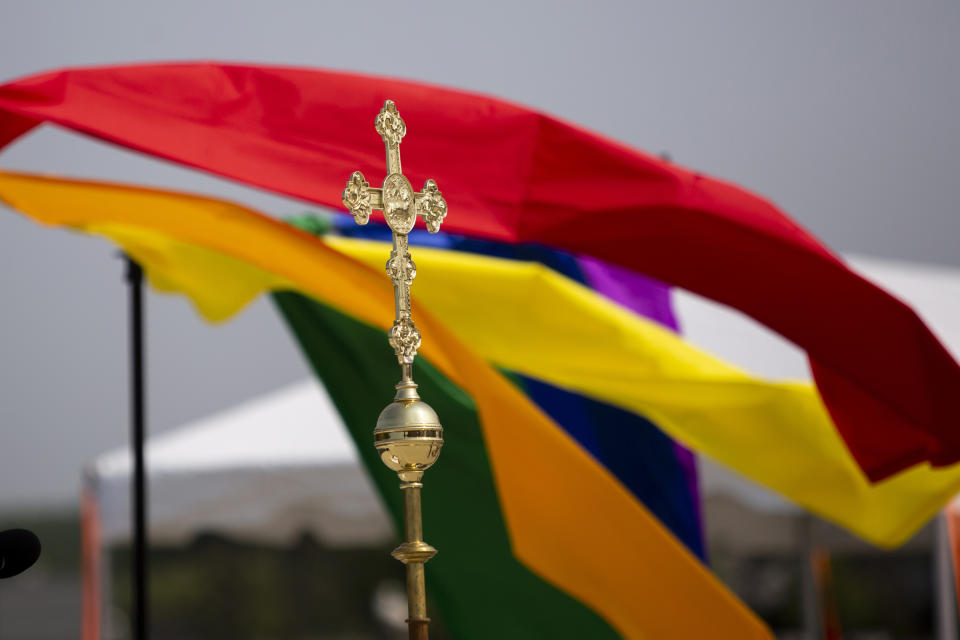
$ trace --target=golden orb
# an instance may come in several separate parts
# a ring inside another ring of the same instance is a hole
[[[384,464],[399,474],[404,482],[418,482],[424,471],[434,464],[439,456],[443,441],[443,430],[436,412],[426,403],[421,400],[416,390],[417,385],[411,381],[405,380],[396,385],[397,393],[395,399],[379,415],[374,433],[374,444]]]

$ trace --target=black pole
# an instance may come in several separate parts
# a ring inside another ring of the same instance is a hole
[[[133,609],[131,619],[131,640],[147,640],[148,621],[146,507],[146,490],[144,456],[145,423],[143,281],[143,272],[138,264],[126,255],[126,278],[129,289],[130,364],[131,446],[133,465],[133,481],[131,494],[133,543],[131,571],[133,598]]]

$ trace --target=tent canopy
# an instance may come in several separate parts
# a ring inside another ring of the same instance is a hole
[[[151,543],[179,545],[201,532],[215,532],[251,542],[284,543],[307,531],[328,545],[346,547],[387,543],[395,534],[336,410],[322,385],[307,379],[149,439],[146,450],[149,490],[149,522]],[[129,538],[131,456],[125,444],[100,456],[88,467],[86,483],[94,490],[100,510],[101,535],[105,544]]]

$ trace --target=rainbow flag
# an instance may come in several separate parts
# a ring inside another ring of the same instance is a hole
[[[444,372],[451,371],[442,345],[453,339],[495,366],[645,417],[668,435],[875,544],[893,548],[906,540],[960,489],[960,466],[935,469],[921,464],[875,485],[867,482],[840,437],[815,389],[808,383],[762,381],[687,344],[677,334],[634,313],[542,265],[417,246],[413,255],[421,269],[413,291],[418,324],[429,338],[422,353]],[[224,321],[264,291],[295,290],[369,325],[387,330],[392,313],[392,288],[382,274],[384,247],[381,243],[348,238],[320,239],[244,207],[219,200],[162,190],[0,172],[0,199],[38,222],[108,237],[144,266],[155,289],[185,293],[207,320]],[[471,296],[456,295],[465,282],[471,283]]]
[[[535,243],[604,260],[737,308],[807,351],[819,395],[851,456],[872,483],[927,463],[942,467],[960,461],[960,432],[955,427],[960,368],[913,310],[845,266],[836,255],[772,204],[734,185],[665,162],[535,110],[490,97],[389,78],[297,68],[199,63],[137,65],[59,70],[0,85],[0,148],[45,121],[123,146],[336,209],[345,178],[358,169],[373,178],[383,174],[382,145],[372,130],[372,118],[387,97],[396,101],[415,138],[404,144],[404,162],[414,183],[432,175],[444,191],[452,213],[444,228],[457,234],[514,244]]]
[[[676,440],[880,546],[893,548],[906,540],[960,489],[960,465],[936,470],[921,464],[876,485],[867,482],[841,439],[815,389],[808,383],[762,381],[689,345],[675,333],[628,310],[543,266],[418,246],[413,257],[422,268],[413,290],[418,324],[434,323],[441,334],[453,336],[493,365],[643,416]],[[350,238],[318,238],[239,205],[189,194],[104,183],[0,172],[0,199],[36,221],[107,237],[144,265],[155,289],[186,294],[202,316],[213,322],[224,321],[266,290],[296,290],[373,326],[388,328],[393,291],[382,274],[384,245]],[[440,359],[434,337],[423,347]],[[565,344],[562,356],[554,345]],[[351,295],[371,288],[367,295]]]
[[[427,566],[445,619],[459,637],[584,637],[771,638],[769,630],[664,526],[632,491],[502,374],[475,354],[424,306],[417,310],[417,322],[427,337],[415,366],[422,393],[443,416],[447,437],[443,461],[431,470],[424,530],[442,553]],[[278,300],[359,444],[368,446],[371,426],[388,398],[397,370],[383,334],[392,319],[392,290],[382,273],[305,233],[237,205],[178,193],[1,173],[0,198],[39,221],[109,237],[143,265],[152,283],[160,289],[188,293],[207,318],[226,319],[263,290],[276,290]],[[554,273],[540,266],[434,249],[436,258],[452,259],[471,271],[470,261],[495,261],[487,266],[510,280],[534,272],[544,276]],[[382,465],[370,446],[358,447],[394,516],[400,516],[395,477]],[[342,239],[335,243],[359,243],[358,255],[383,250],[383,244]],[[475,272],[475,279],[497,289],[497,280]],[[603,298],[571,281],[582,293]],[[417,260],[430,259],[422,248]]]
[[[700,559],[705,556],[700,509],[700,495],[695,458],[689,450],[672,440],[647,419],[642,416],[564,389],[542,380],[503,369],[503,373],[574,439],[610,471]],[[466,238],[444,233],[433,234],[416,229],[407,237],[411,245],[478,254],[525,262],[536,262],[592,289],[643,316],[673,330],[677,330],[677,322],[670,303],[668,288],[663,284],[591,258],[575,256],[540,246],[518,246]],[[291,223],[305,230],[322,236],[329,231],[344,236],[377,241],[386,248],[393,232],[385,225],[373,223],[361,227],[343,217],[330,218],[308,215],[294,218]],[[310,326],[293,325],[298,335],[311,332]],[[357,446],[363,446],[367,439],[360,439]],[[311,361],[321,356],[310,353]]]
[[[594,520],[614,505],[582,488],[568,494],[581,470],[557,468],[560,460],[539,459],[529,454],[540,438],[532,433],[517,434],[514,419],[505,415],[501,434],[492,434],[491,418],[478,409],[469,388],[460,388],[428,362],[418,358],[414,368],[420,394],[439,412],[446,434],[441,460],[430,471],[424,486],[424,536],[440,553],[426,565],[430,590],[455,638],[535,638],[703,637],[715,630],[684,628],[676,618],[698,606],[692,594],[673,593],[670,614],[640,622],[634,631],[598,611],[597,603],[612,598],[618,609],[646,619],[655,600],[662,605],[664,598],[653,596],[661,570],[669,570],[670,560],[658,567],[637,563],[630,578],[624,575],[611,580],[601,574],[609,570],[609,560],[593,556]],[[371,444],[371,432],[380,411],[391,399],[397,368],[392,351],[384,346],[384,332],[296,293],[282,292],[273,296],[348,426],[364,462],[398,527],[402,531],[403,510],[395,474],[384,466]],[[761,625],[744,619],[710,637],[733,637],[734,628],[750,637],[766,637]],[[551,515],[517,517],[534,503],[546,504]],[[579,515],[556,508],[564,501],[582,502]],[[725,594],[723,609],[745,613],[732,596]],[[581,549],[559,548],[556,539],[576,538]],[[569,571],[578,575],[560,589],[556,577]],[[515,460],[500,469],[494,460],[508,454],[509,449]],[[550,486],[558,474],[571,476],[564,486]],[[540,572],[521,560],[533,556],[540,561]],[[552,433],[539,435],[554,439],[564,426],[555,422]],[[622,511],[611,519],[611,525],[630,515]],[[642,544],[624,537],[618,545]],[[633,565],[630,551],[622,559]],[[592,487],[604,494],[611,488]],[[687,505],[672,505],[679,513]]]

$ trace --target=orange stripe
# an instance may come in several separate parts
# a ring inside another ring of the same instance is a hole
[[[481,372],[478,363],[471,363],[471,391],[477,403],[515,555],[533,571],[598,612],[626,638],[697,638],[729,639],[772,638],[770,631],[692,555],[604,468],[490,368]]]

